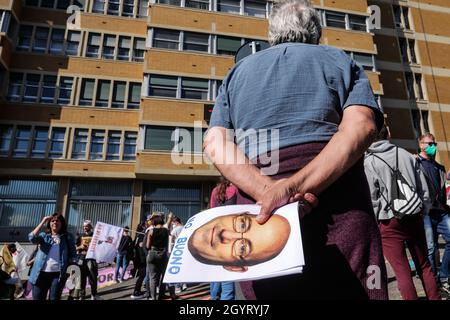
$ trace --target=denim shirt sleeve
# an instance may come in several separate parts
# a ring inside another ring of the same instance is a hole
[[[354,62],[356,61],[351,60],[350,73],[350,79],[349,86],[347,89],[347,96],[344,100],[343,110],[349,106],[354,105],[361,105],[366,106],[372,109],[375,114],[377,127],[379,131],[383,125],[384,121],[384,117],[382,108],[378,104],[376,100],[369,80],[363,68]]]
[[[214,106],[210,121],[209,128],[216,127],[223,127],[227,129],[232,129],[233,127],[231,119],[230,110],[230,101],[227,89],[227,80],[229,76],[227,76],[224,80],[218,91],[218,95]]]
[[[38,244],[42,242],[44,238],[45,234],[44,232],[39,233],[38,235],[34,235],[33,232],[31,232],[28,234],[28,238],[30,242],[34,244]]]

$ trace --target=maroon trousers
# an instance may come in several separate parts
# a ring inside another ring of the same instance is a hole
[[[380,234],[373,211],[368,183],[364,171],[362,158],[355,166],[319,196],[319,206],[315,209],[301,221],[302,237],[306,264],[302,274],[293,275],[250,282],[240,282],[241,289],[246,299],[304,299],[325,300],[348,299],[352,300],[369,299],[388,299],[387,288],[387,279]],[[310,143],[280,150],[279,160],[280,164],[279,173],[272,178],[277,179],[288,177],[302,168],[319,154],[327,143]],[[237,200],[237,204],[248,204],[255,202],[244,194],[240,193]]]
[[[427,257],[427,247],[422,215],[414,215],[412,216],[407,216],[400,220],[395,218],[380,221],[379,226],[382,238],[383,250],[385,256],[392,267],[398,282],[398,288],[404,300],[417,300],[418,298],[411,274],[410,265],[406,253],[405,245],[408,247],[415,265],[417,273],[420,278],[428,299],[431,300],[441,300],[434,275]]]

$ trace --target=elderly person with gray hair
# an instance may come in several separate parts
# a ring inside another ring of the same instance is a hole
[[[269,40],[272,47],[241,60],[231,69],[220,88],[204,143],[205,152],[223,175],[239,188],[238,204],[260,203],[261,209],[257,223],[264,224],[276,208],[298,200],[306,265],[302,274],[242,283],[241,288],[246,299],[387,299],[387,281],[379,231],[375,220],[363,164],[363,154],[374,140],[383,123],[383,113],[376,101],[368,79],[363,70],[341,50],[319,44],[321,28],[318,14],[307,0],[287,0],[275,4],[269,20]],[[278,170],[267,175],[268,159],[274,160]]]

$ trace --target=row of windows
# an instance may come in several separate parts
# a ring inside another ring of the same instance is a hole
[[[25,5],[28,6],[39,7],[43,8],[56,9],[66,10],[70,5],[75,5],[79,7],[79,8],[83,8],[85,0],[25,0]]]
[[[63,55],[81,55],[87,57],[141,62],[144,60],[145,44],[145,38],[126,36],[120,36],[109,34],[105,34],[90,32],[86,34],[86,45],[84,50],[80,49],[81,31],[67,31],[67,35],[65,34],[66,30],[63,28],[35,26],[31,25],[21,25],[17,39],[16,51],[27,51]]]
[[[150,74],[144,75],[144,80],[148,85],[148,90],[146,93],[147,96],[164,97],[182,99],[209,100],[215,100],[217,95],[217,91],[223,81],[204,79],[162,75]]]
[[[197,129],[198,133],[194,128],[181,127],[159,126],[145,126],[145,132],[144,149],[154,151],[166,151],[189,152],[202,153],[202,147],[203,135],[205,131],[204,129]]]
[[[111,15],[127,17],[147,17],[148,13],[149,0],[94,0],[93,3],[92,8],[90,12]]]
[[[327,27],[341,28],[342,29],[359,31],[368,32],[367,20],[366,16],[357,15],[345,13],[318,9],[321,20],[322,26]]]
[[[29,51],[41,53],[45,53],[63,55],[77,55],[78,53],[81,33],[78,31],[72,31],[68,30],[66,36],[66,28],[48,27],[29,25],[20,25],[19,32],[17,37],[16,50],[19,51]]]
[[[126,36],[120,36],[109,34],[105,34],[90,32],[87,35],[87,42],[86,49],[83,56],[87,57],[131,61],[129,60],[140,62],[144,61],[145,43],[145,38]]]
[[[250,39],[216,35],[204,33],[191,32],[158,28],[151,28],[149,31],[149,47],[178,50],[204,52],[213,54],[234,55],[241,46],[246,43],[254,40]]]
[[[0,156],[17,158],[58,159],[92,160],[125,161],[135,160],[137,136],[137,132],[114,130],[105,130],[77,128],[73,130],[61,127],[32,126],[20,125],[15,126],[11,125],[0,125]],[[68,142],[72,139],[72,145],[70,149]],[[70,153],[70,157],[65,156]],[[73,134],[71,138],[71,131]]]
[[[21,73],[11,72],[9,80],[7,98],[10,101],[33,103],[52,104],[68,105],[71,104],[83,106],[89,106],[117,108],[137,109],[139,108],[141,93],[141,83],[133,82],[84,78],[81,79],[72,77],[29,73]],[[79,96],[75,98],[74,85],[77,80],[81,85]]]

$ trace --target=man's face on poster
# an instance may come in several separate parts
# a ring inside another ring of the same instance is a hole
[[[247,271],[247,266],[258,264],[272,259],[280,253],[286,244],[290,234],[290,225],[287,219],[278,215],[274,215],[263,225],[256,223],[256,215],[246,213],[235,214],[218,217],[199,227],[190,237],[188,247],[192,255],[199,261],[207,264],[222,265],[226,269],[230,271],[243,272]]]

